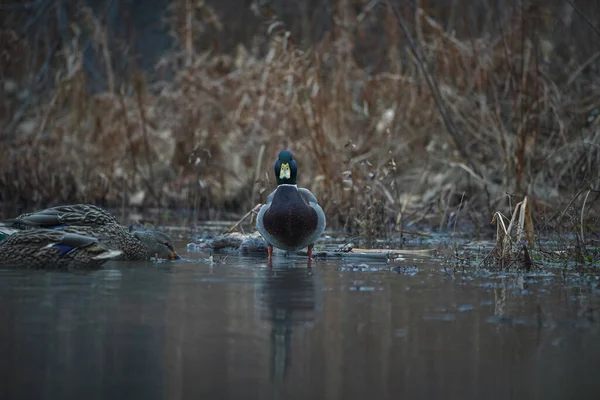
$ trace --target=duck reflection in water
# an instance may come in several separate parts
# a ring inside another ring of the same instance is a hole
[[[318,281],[313,273],[312,269],[288,267],[271,268],[264,271],[264,281],[257,289],[257,312],[260,320],[269,322],[271,326],[270,344],[271,368],[271,378],[275,383],[284,381],[292,361],[291,346],[292,334],[294,329],[309,328],[314,325],[322,311],[322,290],[318,290]]]

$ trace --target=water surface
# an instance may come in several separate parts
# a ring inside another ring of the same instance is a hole
[[[455,273],[430,260],[410,258],[390,264],[365,261],[317,261],[310,270],[302,257],[275,257],[273,269],[267,269],[264,257],[228,256],[223,263],[208,263],[198,254],[182,252],[187,261],[162,263],[107,263],[102,270],[81,273],[0,270],[0,399],[314,399],[483,398],[600,399],[600,351],[599,294],[597,286],[553,271],[528,275]]]

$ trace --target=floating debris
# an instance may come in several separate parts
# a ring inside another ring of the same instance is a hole
[[[405,255],[409,254],[418,257],[430,257],[434,249],[412,250],[374,249],[363,249],[355,248],[353,243],[335,244],[333,238],[324,235],[313,248],[313,258],[318,259],[361,259],[386,262],[386,263],[407,261]],[[214,237],[204,237],[195,241],[199,247],[188,245],[188,251],[202,251],[203,247],[217,251],[230,253],[234,252],[247,253],[267,253],[267,243],[258,232],[248,233],[232,232],[218,235]],[[275,248],[273,252],[292,254],[298,256],[307,256],[307,250],[303,249],[292,252],[286,252]],[[378,271],[384,268],[371,269],[362,264],[358,266],[343,270],[370,271]],[[411,275],[415,272],[407,269],[407,274]]]
[[[239,246],[239,251],[243,253],[267,253],[267,244],[260,234],[256,233],[245,238],[243,240]]]
[[[396,272],[396,273],[410,276],[414,276],[419,272],[419,268],[415,265],[412,266],[402,266],[392,267],[391,266],[390,271]]]

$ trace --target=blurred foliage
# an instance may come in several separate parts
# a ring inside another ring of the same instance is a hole
[[[386,2],[365,0],[249,1],[192,0],[134,1],[35,0],[4,3],[2,9],[0,76],[3,83],[0,105],[0,203],[5,214],[62,203],[89,202],[101,205],[184,208],[193,209],[200,218],[219,218],[226,212],[243,213],[262,200],[273,187],[272,163],[278,151],[286,146],[295,152],[300,165],[300,184],[314,191],[325,207],[331,226],[375,238],[421,224],[452,230],[458,217],[464,226],[487,227],[494,210],[510,210],[512,195],[529,197],[538,226],[560,226],[564,208],[583,205],[583,194],[590,190],[582,220],[589,227],[597,226],[599,162],[599,51],[600,3],[579,1],[391,1],[406,21],[414,49]],[[444,102],[437,105],[424,76],[430,75]],[[454,136],[439,115],[445,109],[456,127]],[[414,51],[418,51],[425,63],[419,63]]]

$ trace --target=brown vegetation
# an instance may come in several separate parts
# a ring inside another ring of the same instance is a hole
[[[580,4],[584,11],[562,1],[515,1],[501,10],[492,0],[483,11],[479,2],[419,2],[419,9],[402,1],[395,14],[385,1],[331,1],[332,25],[319,38],[294,37],[298,22],[290,28],[269,6],[252,6],[261,27],[258,34],[227,52],[212,44],[218,35],[233,35],[242,28],[223,19],[204,1],[174,0],[165,15],[177,44],[150,72],[137,66],[125,39],[111,42],[103,17],[80,3],[64,11],[64,20],[45,18],[46,34],[29,35],[21,30],[37,11],[24,14],[17,3],[3,16],[1,69],[0,202],[4,211],[14,213],[60,203],[86,202],[115,207],[134,205],[195,210],[200,218],[220,217],[219,210],[245,214],[273,188],[272,163],[279,149],[287,147],[294,151],[300,167],[299,183],[317,193],[332,226],[374,238],[419,225],[447,229],[489,227],[490,216],[498,209],[508,214],[512,196],[528,197],[537,229],[561,227],[569,209],[582,210],[579,227],[597,235],[600,154],[598,52],[600,6],[592,2]],[[103,67],[104,86],[99,90],[84,63],[89,42]],[[129,57],[127,72],[116,71],[115,65],[121,57]]]

